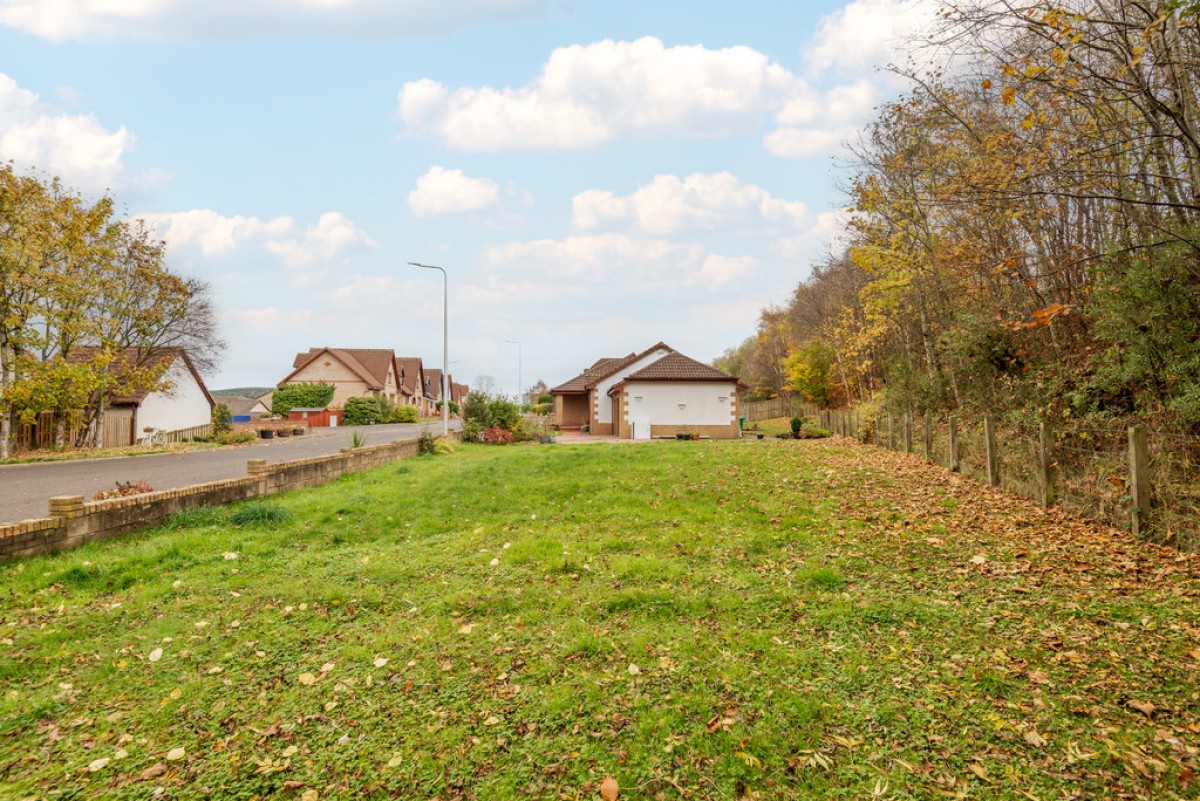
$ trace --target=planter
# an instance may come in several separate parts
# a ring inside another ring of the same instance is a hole
[[[307,429],[300,427],[296,427],[292,429],[292,435],[299,436],[304,435],[307,431]]]
[[[760,433],[756,435],[758,440],[760,440],[764,439],[764,434]]]
[[[272,429],[260,429],[259,434],[260,438],[265,440],[268,439],[273,439],[275,436],[275,431]]]
[[[689,435],[682,433],[676,433],[676,440],[681,441],[690,439]]]
[[[284,428],[276,430],[276,436],[282,438],[290,437],[292,432],[290,428]]]

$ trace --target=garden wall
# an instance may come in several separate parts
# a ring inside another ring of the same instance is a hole
[[[108,500],[88,502],[81,496],[62,496],[50,498],[48,517],[0,525],[0,559],[72,548],[89,541],[104,539],[129,531],[155,526],[175,512],[198,506],[226,504],[324,484],[346,474],[358,472],[418,455],[418,443],[415,439],[345,450],[340,453],[300,460],[270,464],[263,460],[249,460],[245,477]]]

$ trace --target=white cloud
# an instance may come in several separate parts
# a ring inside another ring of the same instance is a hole
[[[416,217],[426,217],[483,210],[495,204],[499,196],[499,186],[489,178],[470,178],[458,169],[448,170],[440,166],[433,166],[424,175],[417,179],[416,188],[409,193],[407,201]]]
[[[274,306],[258,309],[229,309],[221,315],[223,322],[240,329],[248,329],[257,333],[275,333],[281,331],[293,331],[304,330],[313,324],[315,319],[311,311],[307,310],[286,311]]]
[[[813,41],[805,50],[810,71],[815,75],[832,70],[844,73],[863,74],[896,61],[906,38],[929,25],[936,15],[938,4],[932,0],[855,0],[843,8],[823,18]]]
[[[818,259],[824,254],[837,251],[846,244],[843,240],[846,233],[846,224],[849,217],[849,209],[836,209],[818,214],[813,225],[804,232],[777,240],[771,246],[771,251],[788,260],[811,260]]]
[[[11,161],[26,169],[36,169],[61,178],[68,186],[87,192],[98,192],[130,186],[150,190],[166,181],[166,174],[156,171],[139,176],[128,176],[124,158],[134,148],[135,138],[125,127],[108,130],[91,114],[58,114],[53,106],[42,101],[37,94],[22,88],[8,75],[0,73],[0,161]]]
[[[225,216],[209,209],[195,209],[186,212],[144,213],[139,215],[168,245],[169,253],[197,247],[205,258],[229,254],[244,244],[256,245],[280,258],[286,266],[297,271],[292,280],[293,285],[306,285],[324,273],[320,270],[306,272],[302,269],[315,265],[323,267],[334,261],[343,261],[349,253],[374,248],[376,244],[367,233],[339,212],[327,212],[321,215],[316,224],[300,230],[293,218],[283,215],[266,221],[255,217]]]
[[[592,236],[578,236],[557,240],[548,239],[508,243],[487,248],[484,259],[493,266],[505,266],[524,272],[537,272],[554,280],[569,279],[600,283],[633,275],[640,281],[672,273],[684,280],[701,268],[704,250],[696,244],[680,244],[661,239],[636,238],[628,235],[604,234]]]
[[[356,38],[409,38],[442,34],[482,20],[509,20],[542,12],[551,4],[549,0],[345,0],[214,0],[202,3],[191,0],[0,0],[0,24],[55,42],[128,40],[171,41],[223,38],[243,39],[255,36],[333,35]]]
[[[691,283],[703,285],[714,290],[736,278],[752,274],[758,268],[758,260],[750,256],[734,257],[723,256],[714,254],[706,257],[699,272],[691,278]]]
[[[701,244],[679,243],[659,238],[637,237],[620,234],[569,237],[561,240],[541,240],[509,243],[487,249],[484,258],[494,273],[504,273],[502,277],[490,279],[492,289],[534,276],[557,294],[578,295],[584,284],[593,297],[598,285],[603,292],[632,301],[661,298],[664,291],[689,287],[712,291],[737,278],[751,274],[758,268],[759,260],[750,256],[731,257],[706,253]]]
[[[780,128],[765,136],[763,142],[768,152],[780,158],[799,159],[813,158],[837,153],[845,143],[851,140],[859,129],[854,127],[846,127],[832,129],[810,128]]]
[[[592,189],[573,197],[574,226],[579,230],[588,231],[617,226],[629,226],[649,234],[664,236],[692,230],[745,230],[768,226],[780,226],[789,229],[804,225],[810,216],[805,203],[777,198],[761,187],[744,183],[728,171],[711,174],[693,174],[682,179],[672,175],[658,175],[650,183],[621,198],[608,191]]]
[[[301,267],[317,262],[327,262],[339,259],[351,251],[375,248],[376,244],[367,233],[339,212],[326,212],[320,217],[317,225],[308,227],[302,235],[279,240],[271,240],[266,243],[267,250],[280,256],[289,267]]]
[[[564,149],[592,147],[625,135],[664,135],[697,138],[720,137],[758,128],[766,114],[784,107],[791,96],[805,87],[804,81],[756,50],[742,46],[714,50],[699,46],[667,47],[657,38],[646,37],[630,42],[609,40],[554,49],[538,77],[524,87],[497,89],[490,87],[450,89],[428,78],[408,83],[399,91],[398,114],[412,134],[441,137],[453,148],[472,152],[527,148]]]
[[[859,78],[823,91],[758,51],[744,46],[712,50],[699,45],[668,47],[652,36],[632,41],[605,41],[554,49],[534,80],[519,88],[481,86],[452,89],[427,77],[406,83],[399,92],[397,114],[410,135],[439,139],[458,151],[498,151],[520,149],[562,150],[591,148],[624,138],[693,139],[730,137],[755,131],[773,117],[778,129],[765,137],[764,144],[772,154],[788,158],[807,158],[830,154],[869,118],[880,96],[876,79]],[[857,20],[859,10],[845,18],[845,10],[827,19],[819,40],[822,47],[833,47],[841,35],[850,36],[837,23]],[[810,62],[823,70],[842,65],[822,55]],[[887,2],[896,5],[901,0],[859,0],[864,4]]]

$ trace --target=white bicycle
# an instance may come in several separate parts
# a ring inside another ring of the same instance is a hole
[[[162,446],[167,443],[167,434],[165,430],[161,429],[146,429],[140,443],[145,447]]]

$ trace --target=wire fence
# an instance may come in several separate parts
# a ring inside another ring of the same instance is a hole
[[[1120,529],[1130,530],[1148,540],[1189,550],[1200,550],[1200,438],[1179,431],[1132,428],[1121,423],[1075,423],[1059,432],[1025,424],[981,418],[954,419],[890,413],[880,409],[863,407],[847,410],[803,410],[817,417],[824,427],[876,446],[925,455],[932,461],[985,484],[992,483],[1028,498],[1055,505],[1074,514]]]

